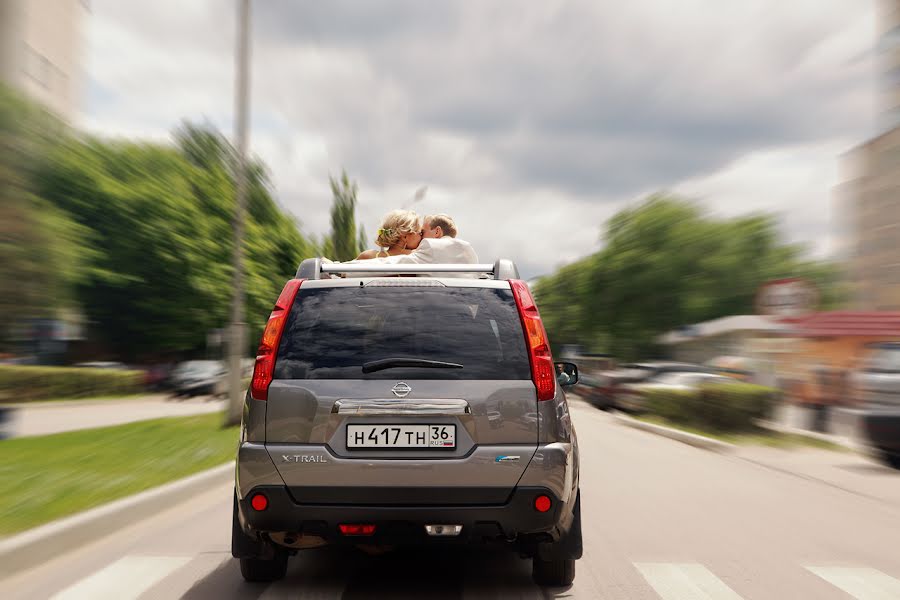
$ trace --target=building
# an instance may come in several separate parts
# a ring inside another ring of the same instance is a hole
[[[877,24],[877,39],[875,48],[877,55],[879,89],[878,94],[878,123],[879,131],[890,131],[900,127],[900,0],[880,0]]]
[[[900,311],[900,0],[886,0],[881,4],[880,29],[876,50],[879,67],[879,109],[878,113],[879,135],[848,152],[841,163],[848,179],[837,191],[843,205],[849,234],[848,255],[848,278],[853,288],[855,308],[864,311]]]
[[[82,87],[83,76],[81,64],[82,46],[82,24],[87,15],[89,7],[87,0],[1,0],[0,5],[0,77],[6,84],[39,102],[67,122],[72,123],[77,114]]]
[[[764,316],[752,315],[736,315],[685,326],[679,329],[665,334],[657,340],[668,348],[667,355],[675,361],[701,364],[722,356],[753,358],[768,360],[763,354],[769,354],[773,348],[779,348],[784,345],[780,333],[786,328],[778,319]]]
[[[811,314],[794,320],[789,324],[785,334],[797,339],[794,359],[799,363],[808,365],[821,364],[843,370],[855,370],[870,352],[870,346],[876,343],[900,341],[900,312],[829,311]]]
[[[853,302],[856,309],[870,311],[900,311],[900,126],[856,148],[845,156],[845,164],[859,174],[853,179],[841,185],[841,192],[852,209],[851,240],[849,263],[849,278],[853,288]]]

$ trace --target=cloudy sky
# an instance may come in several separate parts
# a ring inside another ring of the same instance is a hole
[[[426,2],[407,0],[377,2],[256,0],[253,7],[252,116],[251,150],[269,165],[279,202],[298,217],[305,232],[323,235],[329,228],[329,176],[344,168],[359,182],[361,220],[373,233],[385,211],[409,203],[417,188],[428,185],[426,198],[413,207],[421,213],[445,211],[456,217],[463,237],[474,244],[482,259],[513,258],[529,278],[599,249],[603,222],[616,211],[659,189],[689,194],[722,216],[762,210],[781,214],[785,239],[808,242],[816,255],[827,256],[839,248],[840,214],[831,192],[839,177],[839,155],[871,135],[874,87],[872,57],[874,14],[871,0],[734,0],[524,1],[516,0]],[[233,0],[94,0],[85,28],[86,91],[81,122],[88,130],[110,136],[140,136],[163,140],[182,119],[207,120],[231,135],[233,119],[235,12]]]

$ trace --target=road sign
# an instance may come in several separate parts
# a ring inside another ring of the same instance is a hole
[[[767,282],[761,286],[756,296],[756,309],[759,314],[776,317],[796,317],[815,311],[818,305],[819,297],[818,291],[812,283],[800,278],[788,278]]]

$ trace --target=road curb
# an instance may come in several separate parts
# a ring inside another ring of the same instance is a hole
[[[708,437],[673,428],[642,421],[622,414],[613,414],[614,418],[620,423],[626,426],[652,433],[699,448],[721,453],[729,453],[735,451],[736,445]]]
[[[794,435],[807,438],[813,440],[828,442],[849,451],[862,452],[866,451],[866,446],[862,443],[856,440],[850,439],[846,439],[836,435],[816,432],[765,421],[756,421],[758,426],[773,432]]]
[[[188,496],[204,491],[212,485],[228,481],[234,473],[234,461],[85,511],[26,531],[0,541],[0,571],[6,576],[15,572],[28,569],[111,534],[124,527],[170,508]]]

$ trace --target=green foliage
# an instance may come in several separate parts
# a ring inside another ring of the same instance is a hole
[[[697,391],[650,390],[645,393],[646,408],[650,413],[673,423],[718,432],[734,432],[755,430],[755,420],[766,418],[769,414],[776,399],[777,392],[771,388],[739,382],[703,386]]]
[[[43,111],[4,88],[0,90],[0,121],[3,153],[0,157],[0,310],[0,340],[8,340],[15,325],[33,317],[52,317],[81,312],[89,324],[88,338],[106,352],[130,360],[151,360],[204,350],[207,332],[227,324],[231,297],[236,151],[219,132],[207,125],[183,124],[174,134],[175,145],[110,141],[75,135]],[[293,276],[300,261],[317,253],[317,249],[300,231],[297,223],[275,203],[265,167],[253,160],[248,167],[248,198],[244,245],[246,320],[250,326],[247,352],[255,348],[269,312],[285,281]],[[353,209],[357,189],[344,177],[338,188]],[[350,223],[351,238],[355,241],[355,224]]]
[[[39,179],[39,194],[68,214],[89,232],[89,244],[98,251],[91,257],[88,275],[78,287],[80,301],[92,324],[91,337],[102,341],[120,357],[139,358],[188,352],[204,347],[207,331],[226,325],[231,297],[234,202],[233,149],[217,131],[186,125],[175,134],[178,146],[73,139],[55,149],[52,160]],[[248,352],[257,343],[269,311],[282,286],[295,273],[298,263],[314,250],[299,231],[295,222],[281,211],[271,198],[263,169],[252,168],[244,250],[246,278],[246,316],[250,325]]]
[[[139,393],[143,390],[144,373],[140,371],[117,370],[109,369],[0,365],[0,402],[23,402],[43,400],[83,398],[106,396],[122,396]]]
[[[843,298],[836,266],[804,260],[802,247],[779,243],[776,220],[770,215],[752,215],[729,219],[714,219],[694,203],[674,196],[654,195],[636,207],[623,210],[608,220],[604,249],[538,281],[534,289],[553,344],[580,343],[591,349],[608,351],[625,360],[657,355],[656,337],[676,327],[730,315],[755,313],[754,302],[758,287],[767,280],[791,276],[806,277],[815,283],[822,293],[824,310],[838,305]]]
[[[32,181],[46,161],[53,144],[69,135],[66,127],[48,113],[25,101],[0,84],[0,350],[17,326],[29,317],[52,318],[65,311],[73,311],[77,305],[75,287],[84,277],[87,259],[92,250],[85,243],[86,231],[66,214],[33,193]]]
[[[363,251],[368,247],[369,242],[368,241],[367,234],[364,226],[360,224],[359,229],[358,239],[357,243],[361,253]]]
[[[356,182],[349,179],[347,172],[343,171],[341,177],[337,179],[330,177],[330,182],[333,198],[333,204],[331,210],[331,219],[330,254],[325,254],[334,260],[343,261],[355,259],[365,247],[359,244],[360,239],[357,235],[355,215],[358,189]]]

